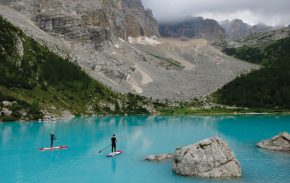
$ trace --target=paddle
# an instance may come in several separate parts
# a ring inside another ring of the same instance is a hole
[[[110,147],[112,146],[110,145],[99,151],[99,153],[100,153],[105,150],[109,148]]]

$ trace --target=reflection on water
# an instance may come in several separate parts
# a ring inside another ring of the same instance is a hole
[[[12,134],[12,128],[9,126],[1,128],[2,143],[5,145],[5,144],[9,143],[10,138],[11,140]]]
[[[117,162],[116,164],[117,160],[116,157],[112,157],[111,159],[112,163],[112,172],[114,172],[115,174],[116,170],[116,166]]]

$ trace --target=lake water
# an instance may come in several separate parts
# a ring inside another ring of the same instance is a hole
[[[129,183],[228,183],[290,183],[290,154],[257,149],[255,145],[259,141],[270,138],[279,133],[285,131],[290,132],[290,116],[235,116],[213,117],[196,117],[192,116],[180,117],[140,116],[131,116],[127,117],[110,117],[80,118],[69,121],[50,122],[12,123],[0,123],[0,183],[25,182],[29,183],[48,182],[56,183],[61,182],[72,182]],[[243,175],[241,178],[228,180],[187,177],[178,176],[173,173],[171,167],[171,161],[157,163],[143,161],[146,155],[173,152],[176,148],[191,144],[212,136],[219,136],[226,140],[235,153],[242,166]],[[110,138],[113,133],[117,134],[118,143],[117,149],[122,149],[125,153],[114,158],[108,158],[104,155],[110,152],[110,148],[99,155],[98,151],[110,144]],[[37,148],[49,146],[49,135],[51,131],[55,132],[57,140],[55,145],[68,145],[69,149],[60,151],[48,152],[40,152]]]

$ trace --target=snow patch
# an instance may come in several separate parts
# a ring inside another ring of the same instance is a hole
[[[157,40],[159,40],[158,37],[154,36],[150,37],[143,36],[141,37],[136,38],[128,37],[128,39],[129,43],[133,44],[137,44],[148,45],[155,46],[163,43]]]
[[[123,43],[125,43],[125,40],[119,37],[119,40]]]

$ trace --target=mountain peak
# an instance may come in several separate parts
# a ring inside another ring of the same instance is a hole
[[[160,32],[161,36],[166,37],[177,37],[198,38],[202,38],[210,40],[218,40],[226,38],[226,35],[224,30],[218,23],[218,22],[212,19],[205,19],[202,17],[188,17],[188,18],[181,20],[177,22],[165,23],[160,23]]]
[[[230,21],[229,20],[221,21],[220,24],[225,30],[225,31],[227,35],[230,39],[238,39],[242,37],[244,37],[252,33],[263,32],[267,32],[273,30],[274,28],[265,24],[261,23],[257,24],[252,26],[246,23],[239,19],[235,19]]]
[[[240,23],[247,24],[244,22],[240,19],[234,19],[231,21],[229,22],[236,23]]]
[[[112,36],[119,37],[126,39],[130,36],[131,37],[148,36],[159,35],[158,28],[158,24],[149,10],[145,10],[141,0],[69,0],[63,1],[59,0],[43,1],[31,1],[13,0],[15,1],[2,2],[0,3],[15,9],[31,18],[35,22],[37,26],[53,35],[57,34],[73,40],[88,40],[94,33],[94,36],[99,35],[103,41],[110,41]]]

